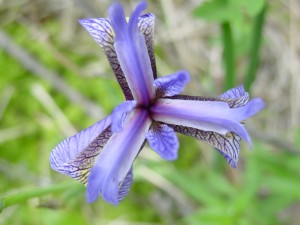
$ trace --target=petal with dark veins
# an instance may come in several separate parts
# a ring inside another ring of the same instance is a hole
[[[87,128],[71,137],[70,137],[63,141],[55,147],[52,151],[50,155],[50,163],[51,167],[55,170],[71,177],[79,181],[84,184],[86,184],[89,173],[94,164],[95,159],[98,155],[112,134],[110,127],[111,123],[111,117],[107,117],[91,126],[92,127]]]
[[[178,139],[173,129],[167,125],[163,124],[153,123],[152,127],[151,128],[146,134],[146,138],[151,148],[159,154],[163,159],[168,160],[173,160],[177,159],[179,144]]]

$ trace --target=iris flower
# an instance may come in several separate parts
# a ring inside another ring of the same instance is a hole
[[[125,96],[126,101],[117,106],[109,116],[86,129],[63,141],[52,150],[50,157],[50,164],[53,169],[69,176],[87,185],[87,202],[94,202],[100,196],[109,203],[116,205],[127,195],[133,182],[133,163],[147,141],[153,150],[165,160],[176,160],[179,145],[176,132],[207,142],[218,150],[232,167],[237,166],[241,138],[251,144],[251,140],[243,124],[244,120],[254,115],[264,107],[262,99],[256,98],[248,102],[249,96],[241,86],[232,89],[217,97],[207,97],[179,95],[190,80],[187,71],[180,71],[157,79],[153,46],[154,14],[141,14],[147,7],[146,2],[140,2],[127,21],[123,8],[119,3],[114,3],[109,9],[109,19],[101,18],[81,19],[80,23],[102,48],[108,59]]]

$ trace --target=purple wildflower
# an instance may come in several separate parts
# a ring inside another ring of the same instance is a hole
[[[107,202],[117,205],[128,193],[133,181],[132,164],[147,140],[152,149],[158,153],[164,160],[176,160],[179,144],[175,131],[209,143],[219,151],[233,168],[237,166],[241,138],[251,144],[249,135],[241,122],[257,113],[265,106],[261,99],[256,98],[248,102],[249,96],[242,86],[234,88],[215,98],[179,95],[189,80],[189,74],[185,71],[179,71],[175,73],[161,78],[157,78],[153,48],[154,14],[140,15],[147,5],[144,1],[137,6],[127,23],[121,4],[115,3],[109,8],[109,19],[100,18],[79,20],[83,26],[103,49],[108,59],[125,96],[126,100],[115,108],[111,115],[88,128],[63,141],[55,147],[50,156],[51,167],[55,170],[74,178],[87,185],[87,202],[94,202],[100,194]]]

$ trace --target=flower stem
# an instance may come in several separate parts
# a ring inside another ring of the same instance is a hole
[[[223,44],[224,48],[223,53],[223,61],[225,69],[225,73],[224,90],[227,90],[234,87],[235,85],[235,68],[234,70],[235,63],[234,46],[231,26],[229,22],[224,22],[221,24],[222,34]]]
[[[260,13],[256,16],[253,28],[252,34],[252,38],[250,48],[250,62],[248,65],[244,86],[247,91],[250,91],[251,86],[254,81],[256,77],[257,68],[259,63],[259,55],[262,37],[263,27],[265,19],[265,13],[267,8],[267,4],[265,4],[265,5]]]
[[[0,212],[4,209],[8,207],[25,201],[31,198],[34,198],[43,196],[51,193],[55,193],[60,192],[74,186],[74,183],[67,182],[69,183],[63,183],[50,186],[46,187],[40,187],[34,188],[30,190],[24,191],[17,193],[0,197]]]

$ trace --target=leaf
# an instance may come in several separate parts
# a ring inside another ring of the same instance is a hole
[[[218,22],[222,22],[237,21],[244,17],[245,12],[249,16],[253,17],[260,13],[263,8],[265,4],[265,0],[253,0],[249,1],[243,0],[245,1],[237,0],[213,0],[211,1],[207,1],[205,2],[195,9],[194,14],[197,17],[211,21]]]
[[[231,1],[218,0],[215,0],[211,1],[207,1],[205,2],[195,9],[194,14],[197,17],[211,21],[218,22],[223,22],[235,20],[241,17],[242,16],[241,11],[238,5],[236,4],[232,4]]]

